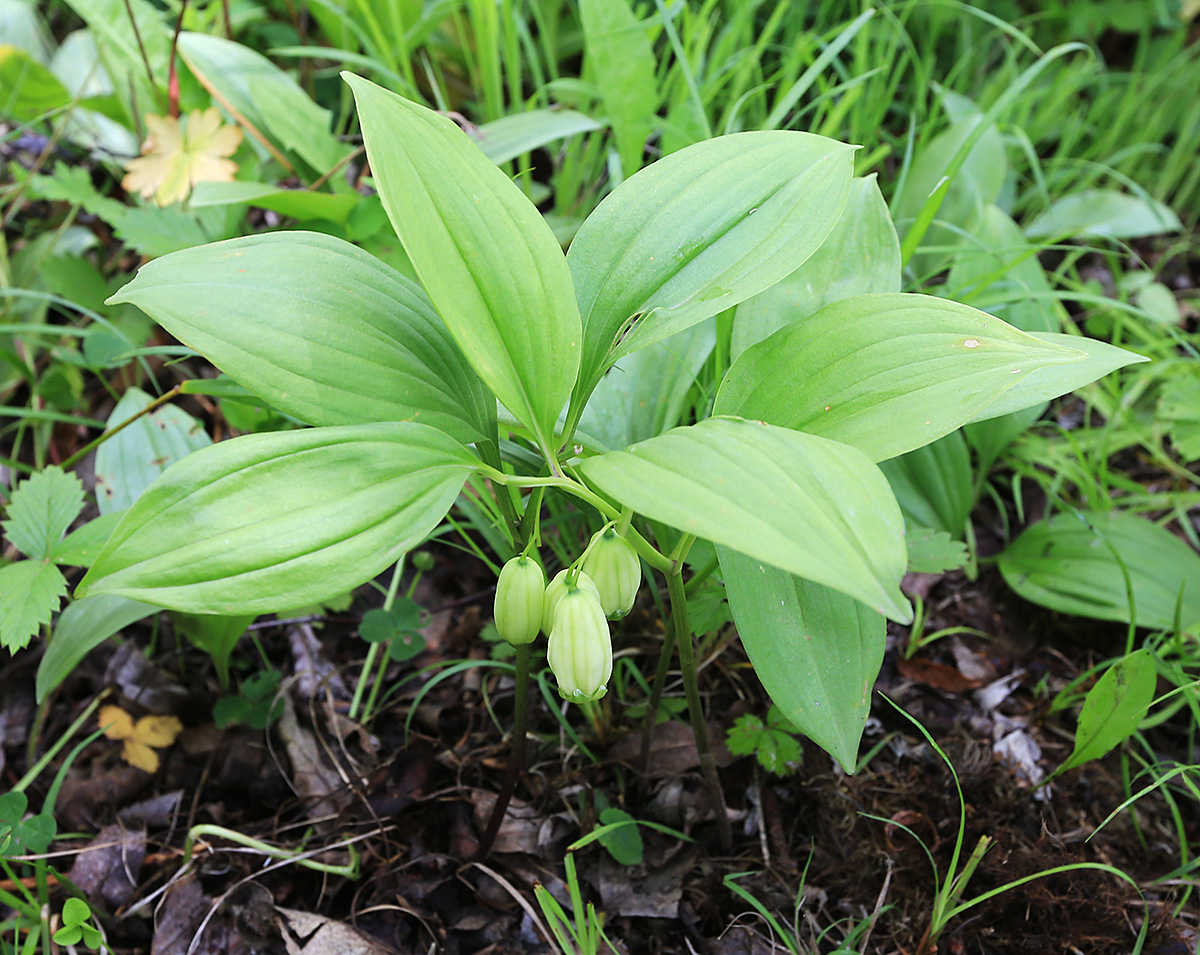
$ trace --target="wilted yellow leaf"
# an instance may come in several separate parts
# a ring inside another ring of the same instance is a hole
[[[145,716],[135,723],[130,715],[119,706],[107,705],[100,710],[99,721],[107,738],[123,741],[122,757],[127,763],[148,773],[155,773],[159,767],[159,757],[151,747],[163,747],[170,746],[183,728],[182,723],[174,716]]]
[[[196,183],[207,181],[232,181],[238,165],[227,158],[236,150],[242,139],[242,129],[233,125],[223,125],[218,109],[214,107],[204,111],[192,111],[184,122],[176,117],[145,116],[148,134],[142,148],[142,156],[129,161],[122,185],[126,190],[154,200],[160,207],[185,199]]]

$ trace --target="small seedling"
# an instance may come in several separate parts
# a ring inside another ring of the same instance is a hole
[[[216,702],[213,712],[214,723],[221,729],[225,729],[242,722],[254,730],[263,730],[282,716],[283,702],[277,698],[281,677],[278,671],[271,669],[255,673],[243,683],[237,695],[225,697]]]
[[[754,755],[761,766],[769,772],[780,776],[789,775],[798,768],[802,759],[802,751],[796,735],[797,731],[778,707],[772,706],[769,710],[765,721],[751,714],[741,715],[727,732],[727,746],[730,752],[737,756]]]
[[[79,898],[71,898],[65,901],[61,917],[62,926],[53,934],[53,940],[62,945],[76,945],[81,943],[92,951],[99,950],[102,940],[101,932],[91,923],[92,914],[87,903]]]

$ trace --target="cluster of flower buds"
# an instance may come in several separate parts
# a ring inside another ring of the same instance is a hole
[[[634,548],[611,527],[594,534],[579,568],[562,569],[547,586],[544,573],[536,559],[523,554],[508,561],[500,572],[495,601],[494,622],[501,637],[514,646],[530,644],[542,629],[549,635],[547,659],[558,683],[560,695],[574,702],[597,700],[605,694],[612,669],[612,647],[607,619],[621,619],[632,608],[641,579],[640,563]]]

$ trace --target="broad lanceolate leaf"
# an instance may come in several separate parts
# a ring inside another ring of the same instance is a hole
[[[1073,752],[1056,771],[1055,775],[1103,756],[1134,733],[1146,715],[1153,700],[1156,686],[1157,670],[1153,654],[1146,648],[1128,655],[1111,666],[1089,692],[1080,713]]]
[[[1071,392],[1127,365],[1149,361],[1149,358],[1095,339],[1051,332],[1032,332],[1031,337],[1048,344],[1061,346],[1083,354],[1083,359],[1067,364],[1036,367],[1031,373],[986,406],[972,420],[981,421],[1020,410],[1033,405],[1040,405],[1051,399]]]
[[[15,489],[8,507],[8,519],[3,522],[4,533],[10,543],[28,557],[42,559],[49,557],[62,538],[70,524],[79,514],[83,504],[83,490],[79,479],[72,474],[65,474],[58,466],[51,466],[22,481]]]
[[[899,292],[901,285],[901,261],[899,240],[874,175],[852,180],[848,199],[841,217],[821,247],[796,270],[771,287],[737,306],[732,332],[731,357],[735,359],[748,348],[786,325],[800,321],[833,302],[855,295],[877,292]]]
[[[212,441],[199,421],[174,405],[167,404],[139,418],[109,439],[97,449],[95,461],[96,496],[100,514],[109,515],[127,509],[149,484],[171,464],[195,450],[211,445]],[[107,418],[106,427],[112,429],[126,422],[145,409],[154,399],[140,388],[130,387]]]
[[[553,427],[574,383],[579,362],[581,331],[570,275],[557,240],[539,212],[520,191],[450,120],[349,73],[343,74],[355,95],[372,173],[386,211],[430,298],[471,364],[504,405],[548,448],[553,442]]]
[[[655,56],[645,28],[631,9],[629,0],[580,0],[579,9],[587,54],[586,70],[599,88],[615,136],[624,174],[629,177],[641,167],[645,144],[653,128],[658,101]]]
[[[882,474],[864,455],[852,448],[818,437],[737,418],[711,418],[693,426],[678,428],[625,449],[586,460],[579,468],[586,479],[621,504],[687,533],[725,545],[755,559],[841,591],[898,621],[911,621],[911,609],[897,587],[906,565],[903,518]]]
[[[178,252],[150,262],[109,301],[134,303],[181,341],[195,348],[250,391],[265,396],[280,410],[319,426],[412,420],[440,428],[464,443],[495,437],[495,406],[419,287],[370,255],[340,239],[310,232],[285,232],[234,239]]]
[[[666,337],[763,291],[801,265],[822,243],[839,218],[847,198],[852,170],[852,147],[812,134],[785,131],[741,133],[698,143],[653,163],[615,189],[582,225],[567,255],[576,286],[584,333],[584,354],[574,400],[582,403],[608,366],[621,356]]]
[[[845,595],[763,563],[726,547],[718,547],[721,569],[740,639],[763,685],[776,705],[797,728],[836,758],[847,771],[855,770],[859,743],[870,707],[870,696],[883,659],[886,633],[884,617]]]
[[[1149,197],[1137,197],[1113,190],[1093,189],[1071,194],[1059,199],[1030,223],[1025,230],[1030,237],[1060,237],[1093,236],[1121,239],[1128,239],[1180,231],[1182,227],[1179,219],[1169,207]]]
[[[550,143],[582,133],[603,128],[603,124],[581,113],[567,109],[539,109],[511,114],[468,131],[478,146],[493,163],[502,164]]]
[[[1200,556],[1182,540],[1147,520],[1126,512],[1085,512],[1079,515],[1064,512],[1029,528],[999,557],[999,567],[1007,583],[1023,598],[1059,611],[1095,618],[1128,622],[1132,617],[1122,565],[1130,576],[1138,626],[1169,630],[1175,627],[1176,607],[1182,593],[1181,620],[1183,630],[1195,632],[1200,625]]]
[[[54,564],[39,559],[32,559],[11,564],[0,569],[0,646],[14,652],[26,646],[42,624],[49,623],[67,589],[65,578]]]
[[[169,468],[130,508],[76,594],[116,594],[177,610],[228,615],[263,612],[319,601],[341,594],[377,574],[424,538],[445,514],[477,461],[467,450],[440,431],[417,423],[383,423],[244,436],[198,451]]]
[[[897,293],[856,296],[833,304],[797,324],[788,326],[743,353],[728,372],[716,399],[715,413],[739,415],[824,436],[854,446],[877,462],[923,445],[963,425],[1035,370],[1086,360],[1085,353],[1033,337],[977,309],[929,296]]]
[[[963,539],[966,525],[974,504],[974,482],[969,451],[964,436],[959,432],[951,432],[934,442],[881,463],[880,468],[888,479],[906,520],[907,531],[911,534],[916,527],[943,531],[956,539]]]
[[[92,649],[127,626],[158,611],[157,607],[113,595],[98,595],[73,601],[65,608],[55,624],[54,631],[39,664],[36,677],[36,698],[39,703],[68,676]]]

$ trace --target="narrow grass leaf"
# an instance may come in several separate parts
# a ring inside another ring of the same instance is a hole
[[[474,368],[507,409],[531,429],[544,449],[552,445],[554,426],[574,383],[579,362],[581,330],[571,277],[559,244],[543,217],[507,176],[491,163],[453,122],[347,72],[344,77],[354,91],[372,172],[385,208],[431,300]]]
[[[676,429],[630,447],[586,460],[579,468],[585,478],[621,504],[682,531],[735,549],[762,562],[840,590],[897,621],[911,620],[911,609],[897,586],[907,564],[902,516],[883,475],[860,451],[823,438],[736,418],[718,417]]]
[[[134,503],[77,589],[76,596],[114,594],[181,611],[227,615],[259,613],[338,597],[381,571],[426,537],[446,513],[477,461],[466,449],[439,430],[415,423],[382,423],[243,436],[194,453],[171,467]]]

